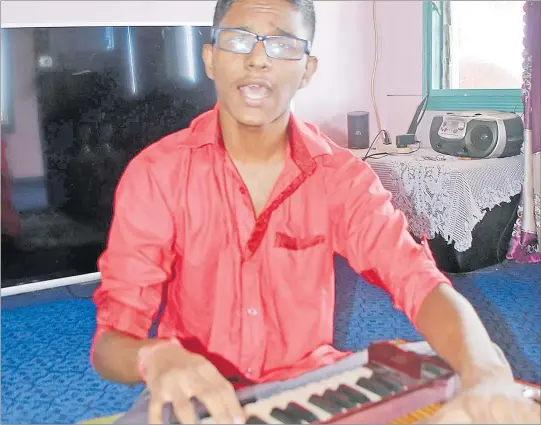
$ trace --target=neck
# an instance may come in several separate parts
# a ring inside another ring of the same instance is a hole
[[[252,127],[240,124],[231,116],[226,112],[220,112],[219,119],[223,142],[226,150],[231,158],[236,161],[250,163],[261,163],[271,161],[276,159],[281,160],[285,155],[288,138],[288,129],[290,114],[287,112],[271,123],[263,126]]]

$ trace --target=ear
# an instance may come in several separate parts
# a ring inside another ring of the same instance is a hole
[[[318,61],[317,57],[313,56],[309,56],[307,62],[306,69],[301,81],[299,88],[301,89],[307,86],[310,82],[318,67]]]
[[[209,79],[214,80],[213,63],[213,48],[211,44],[204,44],[202,50],[202,58],[204,63],[206,75],[207,75]]]

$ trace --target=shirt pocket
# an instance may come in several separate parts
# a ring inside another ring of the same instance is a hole
[[[276,232],[275,239],[275,247],[291,250],[298,251],[307,249],[322,244],[326,241],[326,236],[321,234],[303,237],[294,237],[281,232]]]

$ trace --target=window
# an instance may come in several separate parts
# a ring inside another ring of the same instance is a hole
[[[454,110],[491,109],[514,112],[522,112],[523,108],[521,95],[522,77],[522,62],[524,27],[523,12],[524,2],[520,1],[424,1],[424,57],[423,92],[429,96],[427,110]]]
[[[11,70],[11,55],[8,31],[1,29],[0,36],[0,40],[1,44],[0,49],[0,66],[1,64],[0,74],[1,82],[0,80],[1,114],[2,131],[10,131],[13,127],[14,123],[13,118],[13,108]]]

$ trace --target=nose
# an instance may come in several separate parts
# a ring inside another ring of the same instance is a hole
[[[271,67],[271,63],[270,59],[266,53],[264,45],[262,41],[258,41],[255,45],[250,54],[246,55],[246,65],[248,69],[254,69],[263,70]]]

